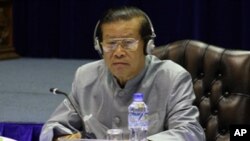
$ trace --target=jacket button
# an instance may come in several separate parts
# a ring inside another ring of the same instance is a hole
[[[118,96],[122,97],[123,96],[126,94],[125,91],[120,91],[118,94]]]
[[[116,116],[115,116],[113,120],[116,125],[119,125],[121,121],[120,117]]]

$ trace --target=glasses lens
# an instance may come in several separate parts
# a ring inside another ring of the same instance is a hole
[[[115,41],[110,41],[112,40],[105,42],[101,43],[102,47],[105,53],[106,52],[110,52],[114,50],[115,50],[115,49],[117,46],[117,42]]]
[[[137,44],[138,42],[139,41],[132,38],[130,39],[129,37],[128,39],[124,39],[122,42],[122,45],[124,49],[131,51],[135,51],[137,49],[137,45],[139,44]]]

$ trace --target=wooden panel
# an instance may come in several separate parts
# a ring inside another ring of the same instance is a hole
[[[5,59],[15,58],[19,56],[16,53],[14,48],[13,47],[13,38],[12,34],[13,34],[12,13],[12,0],[0,0],[0,60]]]

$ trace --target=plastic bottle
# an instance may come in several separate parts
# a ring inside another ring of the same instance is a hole
[[[143,99],[144,95],[141,93],[135,93],[133,97],[133,102],[129,105],[128,110],[128,128],[130,132],[129,140],[132,141],[146,141],[148,128],[148,108],[146,104],[144,103]]]

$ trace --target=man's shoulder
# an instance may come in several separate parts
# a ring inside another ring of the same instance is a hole
[[[148,68],[147,75],[149,79],[152,79],[157,80],[157,84],[166,84],[171,82],[178,82],[175,80],[182,80],[183,78],[188,76],[190,78],[191,75],[190,74],[185,68],[171,60],[161,60],[156,57],[153,57],[150,64]]]
[[[86,85],[93,82],[99,78],[100,76],[104,76],[101,74],[104,74],[105,68],[105,66],[103,60],[100,60],[96,61],[90,62],[79,67],[78,68],[76,71],[75,76],[75,81],[78,81],[78,83],[82,83],[82,85]]]
[[[181,72],[186,72],[186,69],[184,68],[180,65],[171,60],[161,60],[158,58],[154,56],[151,56],[151,60],[150,58],[151,61],[150,66],[155,70],[161,71],[165,71],[176,72],[176,73]]]
[[[83,65],[77,68],[75,75],[76,77],[81,78],[91,78],[95,79],[96,78],[101,74],[103,74],[103,71],[104,73],[106,69],[104,68],[106,68],[103,60],[99,60],[91,62],[90,62]]]
[[[98,61],[94,61],[90,62],[78,67],[77,71],[80,72],[88,72],[91,71],[89,72],[95,71],[99,68],[104,67],[104,63],[103,60],[96,60]]]

